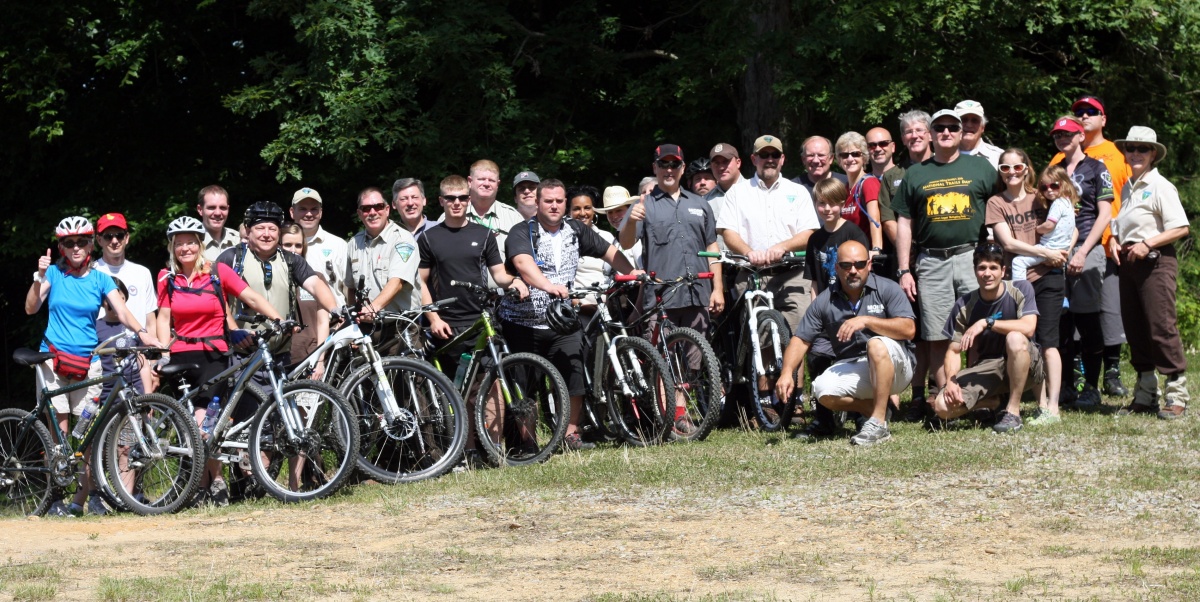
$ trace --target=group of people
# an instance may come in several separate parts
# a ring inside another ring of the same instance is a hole
[[[440,346],[474,322],[482,308],[455,280],[516,290],[497,311],[511,348],[548,357],[567,381],[572,403],[566,445],[573,450],[590,448],[578,430],[583,381],[580,332],[569,317],[596,300],[569,300],[571,288],[603,282],[616,273],[653,272],[662,281],[712,271],[713,279],[695,279],[665,301],[669,319],[702,332],[746,290],[747,274],[726,274],[698,252],[728,250],[763,268],[762,283],[794,334],[785,354],[783,375],[766,387],[785,400],[811,376],[816,412],[798,438],[832,435],[834,411],[861,416],[852,444],[868,445],[889,439],[888,425],[903,389],[913,387],[908,417],[950,419],[979,408],[996,408],[996,432],[1021,429],[1020,400],[1026,390],[1039,397],[1033,425],[1059,421],[1060,400],[1082,407],[1100,404],[1100,380],[1109,395],[1127,396],[1119,375],[1120,348],[1127,336],[1137,383],[1122,413],[1151,413],[1168,420],[1183,415],[1188,401],[1185,360],[1176,324],[1175,241],[1187,235],[1188,223],[1175,188],[1156,168],[1168,151],[1150,128],[1134,126],[1123,140],[1106,141],[1104,101],[1091,95],[1079,98],[1049,131],[1058,155],[1039,172],[1023,149],[1000,149],[983,140],[987,122],[982,105],[969,100],[931,115],[917,110],[900,115],[899,134],[906,153],[898,153],[891,131],[882,126],[829,139],[814,135],[800,145],[804,174],[786,179],[784,141],[769,134],[755,140],[748,155],[754,172],[746,178],[737,145],[720,143],[689,165],[679,145],[659,144],[636,195],[617,185],[601,191],[522,171],[512,179],[513,204],[500,203],[501,169],[489,159],[472,163],[467,176],[450,175],[437,184],[440,218],[432,220],[422,180],[398,178],[389,193],[372,186],[357,194],[356,211],[364,229],[346,241],[321,227],[325,201],[307,186],[293,193],[288,212],[268,200],[246,209],[239,229],[229,228],[230,193],[215,184],[199,191],[195,216],[181,216],[167,226],[167,266],[157,274],[124,258],[132,231],[121,213],[65,218],[56,229],[60,258],[41,256],[25,304],[29,315],[48,303],[50,318],[41,350],[87,357],[103,332],[122,327],[148,345],[170,344],[170,361],[198,366],[187,377],[198,384],[226,368],[229,345],[245,344],[246,316],[298,317],[306,329],[277,335],[269,344],[281,361],[307,356],[328,335],[329,315],[362,293],[365,316],[381,310],[402,311],[452,296],[456,302],[426,315],[431,345]],[[89,388],[52,400],[63,421],[101,392]],[[219,463],[205,475],[208,494],[218,504],[229,499]],[[54,359],[39,367],[39,386],[55,387],[70,382]],[[154,390],[159,377],[145,366],[135,379],[142,390]],[[220,392],[214,389],[197,401],[197,421]],[[780,261],[785,253],[806,252],[805,266]],[[87,492],[82,490],[65,513],[81,511]],[[1074,375],[1077,356],[1082,382],[1077,395]],[[613,233],[601,229],[596,215],[604,215]],[[691,428],[683,415],[674,427]]]

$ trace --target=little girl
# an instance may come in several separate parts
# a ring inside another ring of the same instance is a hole
[[[1075,217],[1074,206],[1079,203],[1078,193],[1066,170],[1059,165],[1047,167],[1041,174],[1036,199],[1042,210],[1047,212],[1046,219],[1037,226],[1036,231],[1040,236],[1038,246],[1054,250],[1065,250],[1072,247],[1076,238]],[[1012,281],[1025,280],[1028,268],[1041,263],[1046,258],[1020,255],[1012,259]]]

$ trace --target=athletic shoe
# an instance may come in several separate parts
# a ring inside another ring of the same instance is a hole
[[[688,437],[695,433],[697,429],[688,416],[684,415],[674,421],[674,430],[676,435],[683,437]]]
[[[884,442],[890,440],[891,436],[887,426],[873,418],[866,421],[860,431],[850,439],[851,445],[862,446],[868,446]]]
[[[1001,410],[998,414],[999,417],[996,423],[992,426],[992,430],[997,434],[1015,433],[1021,430],[1023,422],[1020,416]]]
[[[596,445],[594,443],[583,441],[578,433],[567,434],[563,442],[570,451],[578,451],[595,449]]]
[[[1040,409],[1036,415],[1024,422],[1030,426],[1045,426],[1055,424],[1062,422],[1062,418],[1058,415],[1054,415],[1043,409]]]
[[[109,514],[110,510],[99,496],[95,495],[90,495],[87,504],[87,513],[92,515],[103,516]]]
[[[45,515],[49,517],[66,518],[75,518],[77,515],[71,512],[66,504],[59,500],[52,503]]]
[[[1093,386],[1088,383],[1078,395],[1074,403],[1075,406],[1081,408],[1093,408],[1099,406],[1101,402],[1100,392]]]
[[[224,479],[219,478],[213,480],[208,489],[209,497],[209,502],[213,505],[219,507],[225,507],[229,505],[229,491],[228,486]]]
[[[1166,406],[1157,413],[1158,418],[1165,420],[1174,420],[1183,417],[1186,410],[1186,406],[1172,404]]]
[[[813,442],[817,440],[830,437],[835,434],[835,427],[830,423],[813,419],[807,426],[791,435],[792,439],[805,442]]]
[[[1103,387],[1103,392],[1106,396],[1117,397],[1125,397],[1129,395],[1129,391],[1123,385],[1120,379],[1120,373],[1116,370],[1110,370],[1105,373]]]
[[[919,423],[923,421],[932,414],[930,405],[925,397],[915,397],[910,402],[902,417],[903,422]]]

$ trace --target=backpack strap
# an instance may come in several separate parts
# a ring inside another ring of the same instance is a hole
[[[882,180],[873,175],[868,174],[864,177],[861,177],[855,184],[852,191],[852,196],[859,209],[867,218],[870,223],[877,228],[881,228],[881,224],[873,218],[867,210],[863,198],[863,186],[866,178],[874,178],[879,179],[882,185]]]

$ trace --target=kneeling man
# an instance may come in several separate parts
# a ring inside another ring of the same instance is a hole
[[[803,361],[813,341],[822,333],[832,342],[836,362],[812,382],[813,395],[821,405],[835,411],[857,412],[869,418],[850,442],[855,445],[870,445],[890,439],[886,416],[889,395],[902,392],[911,380],[914,360],[912,339],[916,331],[912,307],[899,285],[871,273],[867,248],[858,241],[847,241],[838,247],[836,269],[838,285],[826,288],[809,306],[785,353],[783,371],[775,386],[779,399],[785,399],[791,394],[796,382],[803,382]],[[826,434],[832,434],[833,425],[828,425]]]
[[[1032,341],[1039,315],[1032,286],[1026,281],[1004,281],[1004,252],[997,244],[988,242],[978,247],[974,253],[974,271],[979,288],[957,300],[942,331],[951,341],[944,360],[948,384],[935,398],[933,406],[937,416],[947,421],[978,408],[1000,408],[1002,397],[1006,396],[1006,404],[992,428],[997,433],[1018,432],[1022,426],[1019,410],[1022,393],[1040,385],[1044,379],[1040,350]],[[967,368],[962,371],[960,353],[967,350]]]

